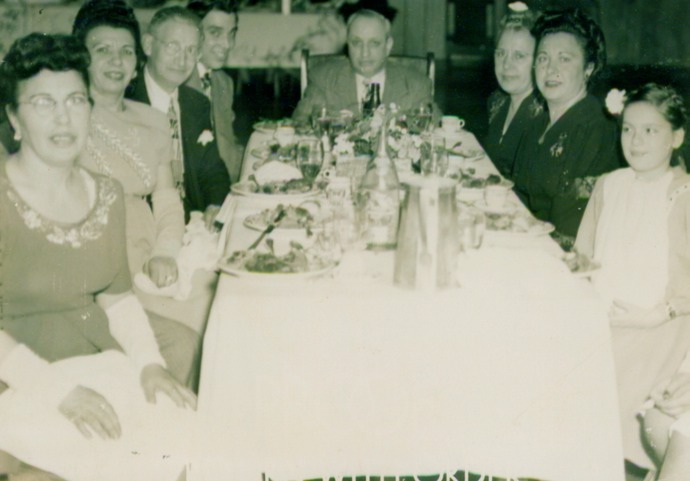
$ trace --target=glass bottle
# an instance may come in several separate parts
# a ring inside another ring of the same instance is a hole
[[[380,88],[380,84],[376,83],[371,83],[369,85],[367,94],[362,104],[362,114],[364,118],[368,118],[372,117],[374,113],[381,103]]]
[[[369,163],[357,193],[357,201],[361,231],[363,239],[370,250],[390,250],[396,248],[400,203],[399,190],[400,186],[395,167],[387,152],[387,122],[384,122],[381,130],[377,152]]]

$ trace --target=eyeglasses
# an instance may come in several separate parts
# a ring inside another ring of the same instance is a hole
[[[200,50],[198,45],[190,45],[184,48],[176,41],[166,42],[154,36],[153,38],[162,45],[164,51],[167,55],[172,56],[176,56],[180,54],[184,51],[185,54],[191,58],[198,59],[200,55]]]
[[[43,115],[53,114],[57,106],[58,101],[49,95],[37,95],[28,100],[16,102],[19,104],[30,104],[37,113]],[[69,96],[63,102],[64,106],[70,111],[81,111],[87,109],[90,105],[90,100],[86,94],[77,93]]]

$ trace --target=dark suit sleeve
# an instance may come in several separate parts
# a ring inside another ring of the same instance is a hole
[[[202,164],[199,166],[198,177],[201,191],[204,199],[205,207],[212,205],[222,205],[229,191],[230,185],[229,175],[224,163],[219,154],[216,140],[205,145]]]

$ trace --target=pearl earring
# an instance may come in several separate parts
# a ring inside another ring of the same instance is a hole
[[[21,133],[17,130],[14,132],[13,139],[16,141],[21,141]]]

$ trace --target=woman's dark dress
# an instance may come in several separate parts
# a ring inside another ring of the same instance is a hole
[[[517,151],[513,173],[516,191],[522,201],[538,219],[553,223],[558,234],[568,239],[574,239],[597,177],[624,165],[620,154],[618,129],[614,121],[605,116],[600,102],[594,97],[589,95],[574,105],[544,134],[549,122],[548,114],[538,116],[527,129]]]
[[[534,92],[524,99],[520,105],[505,133],[503,133],[503,129],[510,105],[510,96],[501,90],[497,90],[490,95],[488,102],[489,121],[487,134],[484,139],[483,146],[489,157],[502,175],[512,179],[515,156],[519,145],[527,129],[539,115],[543,115],[545,109]]]

